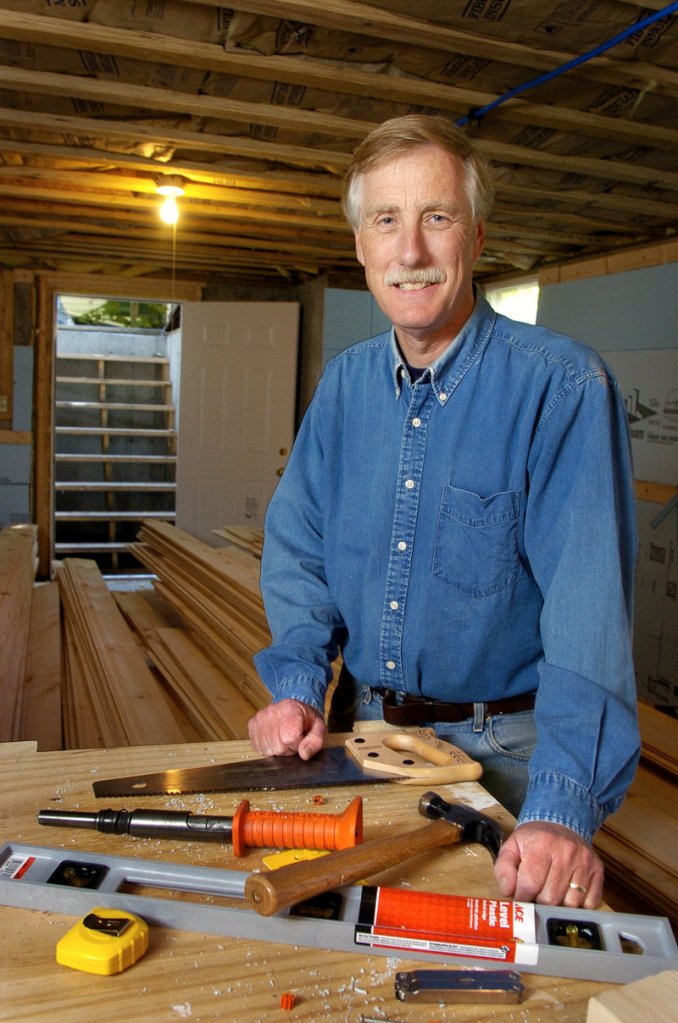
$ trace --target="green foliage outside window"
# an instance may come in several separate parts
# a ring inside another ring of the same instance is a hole
[[[61,301],[72,323],[76,325],[95,326],[105,326],[140,329],[163,329],[167,324],[170,306],[166,303],[124,299],[84,299],[65,295]]]

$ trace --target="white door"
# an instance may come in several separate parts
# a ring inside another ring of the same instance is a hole
[[[183,303],[182,308],[181,351],[181,379],[178,405],[177,526],[208,543],[215,545],[214,529],[233,525],[259,527],[293,443],[299,311],[298,303]]]

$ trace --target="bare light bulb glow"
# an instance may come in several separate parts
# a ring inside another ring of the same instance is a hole
[[[159,211],[160,218],[166,223],[170,225],[175,225],[179,218],[179,211],[176,199],[184,193],[184,188],[178,183],[176,178],[175,178],[157,185],[157,190],[158,194],[162,195],[164,199]]]
[[[172,225],[176,224],[179,218],[179,211],[175,196],[167,196],[164,200],[160,208],[159,213],[161,220],[168,225]]]

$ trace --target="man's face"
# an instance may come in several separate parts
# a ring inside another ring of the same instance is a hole
[[[385,315],[394,323],[403,354],[415,365],[427,365],[457,334],[473,309],[472,270],[482,248],[484,226],[473,224],[470,206],[464,185],[464,170],[462,162],[435,144],[421,146],[366,173],[363,177],[360,227],[355,236],[357,256],[364,267],[368,286]]]

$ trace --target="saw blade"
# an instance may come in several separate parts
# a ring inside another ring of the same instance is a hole
[[[95,797],[147,795],[169,795],[234,791],[238,792],[302,788],[322,788],[341,785],[372,784],[390,781],[389,777],[366,774],[347,754],[342,746],[322,749],[307,762],[296,756],[274,756],[218,765],[173,769],[147,774],[97,781],[92,784]]]

